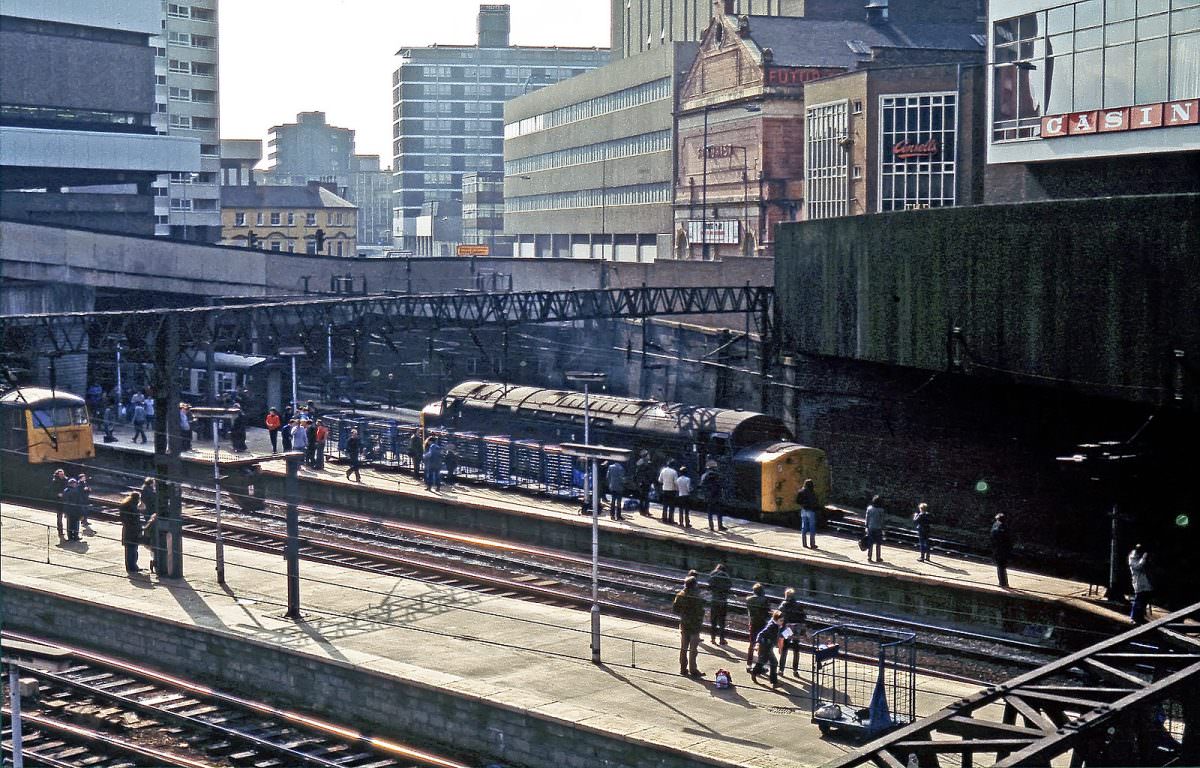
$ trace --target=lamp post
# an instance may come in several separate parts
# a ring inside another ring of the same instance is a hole
[[[306,350],[302,347],[283,347],[278,350],[278,354],[283,357],[289,357],[291,361],[292,395],[292,405],[293,409],[298,409],[297,378],[297,365],[296,360],[298,357],[306,355]]]
[[[590,459],[590,478],[592,517],[592,595],[591,618],[592,650],[593,662],[598,663],[600,659],[600,610],[598,600],[598,545],[599,495],[598,458],[593,455]],[[590,446],[590,401],[589,384],[595,383],[601,384],[607,379],[607,374],[600,372],[569,371],[564,376],[569,382],[582,382],[584,389],[584,447]],[[588,485],[585,481],[585,490]]]
[[[195,407],[190,410],[195,418],[208,418],[211,423],[211,429],[213,448],[213,457],[212,461],[214,485],[214,495],[216,511],[216,571],[218,583],[225,584],[225,576],[222,525],[221,488],[218,423],[222,419],[233,419],[240,412],[240,408],[200,407]]]

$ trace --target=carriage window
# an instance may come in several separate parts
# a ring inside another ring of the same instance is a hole
[[[62,427],[88,423],[84,407],[57,406],[49,408],[38,408],[33,410],[33,423],[36,428]]]

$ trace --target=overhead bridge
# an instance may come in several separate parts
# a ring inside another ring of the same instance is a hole
[[[0,316],[0,351],[12,354],[43,352],[62,355],[101,349],[119,340],[125,347],[151,347],[168,331],[181,345],[271,338],[271,346],[297,344],[315,352],[330,329],[339,336],[370,334],[385,341],[400,332],[595,320],[632,319],[667,316],[745,313],[766,340],[776,326],[772,287],[746,285],[738,287],[653,287],[499,293],[465,293],[426,295],[388,295],[272,301],[214,307],[130,311]]]
[[[1198,603],[952,704],[937,713],[879,738],[825,768],[923,768],[931,766],[1114,766],[1200,766],[1200,607]]]

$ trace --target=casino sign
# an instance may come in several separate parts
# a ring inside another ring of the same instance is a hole
[[[1046,116],[1041,119],[1041,138],[1047,139],[1078,135],[1118,132],[1167,127],[1173,127],[1200,124],[1200,99],[1189,99],[1170,102],[1071,113]]]

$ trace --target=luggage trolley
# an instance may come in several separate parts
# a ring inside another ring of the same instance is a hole
[[[824,734],[840,730],[856,738],[873,738],[889,730],[912,722],[915,718],[915,633],[846,624],[824,628],[811,634],[812,681],[811,692],[812,720]]]

